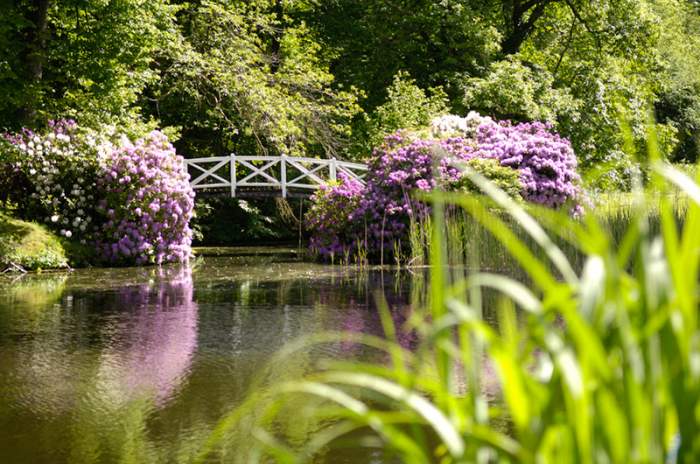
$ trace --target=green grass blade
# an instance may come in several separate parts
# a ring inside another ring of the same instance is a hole
[[[325,382],[351,385],[372,390],[404,404],[421,416],[431,426],[444,442],[452,456],[458,458],[464,453],[465,447],[463,439],[444,414],[426,399],[412,391],[385,379],[364,374],[344,373],[328,373],[321,377]]]

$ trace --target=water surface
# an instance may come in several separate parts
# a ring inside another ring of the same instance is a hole
[[[385,294],[399,326],[411,315],[412,303],[421,292],[419,280],[406,273],[369,271],[299,262],[293,253],[252,252],[247,256],[203,258],[188,267],[77,270],[71,273],[36,275],[0,279],[0,463],[189,462],[217,422],[240,403],[271,356],[291,340],[330,329],[381,334],[374,293]],[[354,358],[363,355],[361,347],[350,343],[333,343],[300,352],[276,370],[281,379],[301,375],[321,358]],[[329,462],[375,462],[373,455],[350,450],[336,453]],[[400,341],[407,347],[415,342],[413,333],[403,332]]]

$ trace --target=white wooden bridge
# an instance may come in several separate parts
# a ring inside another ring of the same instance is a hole
[[[185,160],[191,178],[190,183],[195,191],[211,193],[226,193],[232,197],[243,196],[309,196],[322,185],[335,180],[342,174],[349,178],[354,179],[364,184],[364,177],[367,171],[367,165],[338,160],[334,158],[322,159],[284,156],[238,156],[232,153],[231,156],[195,158]]]

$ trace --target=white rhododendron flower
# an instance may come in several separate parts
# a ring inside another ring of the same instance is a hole
[[[436,117],[431,121],[430,128],[431,134],[437,138],[454,137],[475,138],[478,127],[483,124],[494,124],[494,121],[489,117],[485,117],[476,112],[472,111],[465,117],[461,117],[456,115],[445,115]]]

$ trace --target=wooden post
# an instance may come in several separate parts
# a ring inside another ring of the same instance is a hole
[[[287,190],[286,167],[286,155],[282,153],[281,158],[281,180],[282,198],[286,198],[287,194]]]
[[[335,157],[332,157],[330,161],[330,180],[332,181],[336,181],[337,179],[337,161]]]
[[[230,186],[231,192],[231,197],[234,198],[236,197],[236,156],[233,152],[230,156],[230,172],[231,182]]]
[[[302,244],[302,240],[303,212],[303,198],[299,198],[299,204],[300,208],[299,209],[298,240],[298,257],[302,256],[301,255]]]

